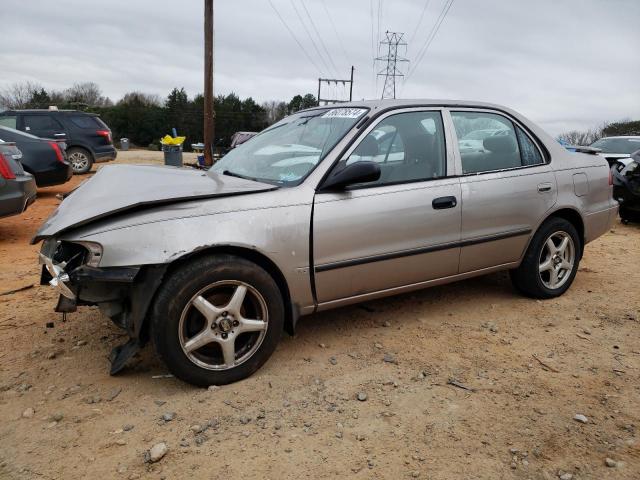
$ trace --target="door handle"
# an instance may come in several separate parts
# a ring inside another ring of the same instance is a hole
[[[453,208],[457,205],[457,201],[456,197],[452,196],[447,196],[441,197],[436,198],[432,201],[432,205],[433,209],[442,209]]]
[[[552,184],[550,183],[540,183],[542,184],[538,184],[537,188],[540,193],[548,192],[552,190]]]

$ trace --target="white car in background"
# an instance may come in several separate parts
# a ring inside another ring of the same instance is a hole
[[[626,166],[631,162],[631,154],[640,149],[640,136],[614,136],[610,137],[605,137],[598,140],[591,144],[590,147],[601,149],[600,155],[606,158],[610,166],[612,166],[618,162]]]
[[[458,143],[460,151],[468,153],[471,152],[484,152],[485,150],[483,141],[487,138],[494,136],[501,136],[509,134],[507,129],[483,129],[481,130],[475,130],[467,134],[460,139]]]

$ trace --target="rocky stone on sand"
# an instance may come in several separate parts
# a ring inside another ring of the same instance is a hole
[[[618,465],[616,461],[608,457],[605,460],[605,465],[610,468],[614,468]]]
[[[121,393],[122,389],[123,388],[118,387],[110,390],[106,397],[105,397],[107,401],[111,401],[113,400]]]
[[[364,392],[359,392],[357,395],[357,400],[361,401],[362,402],[366,401],[368,397],[366,393]]]
[[[161,442],[152,446],[145,456],[145,461],[148,463],[153,463],[157,462],[163,458],[168,452],[168,448],[165,442]]]
[[[396,358],[393,354],[389,353],[385,353],[383,359],[384,362],[389,363],[397,364],[398,363]]]
[[[575,414],[573,418],[574,420],[579,422],[585,424],[589,422],[588,418],[585,415],[581,414]]]
[[[162,415],[162,420],[166,422],[170,422],[171,421],[176,417],[176,413],[174,412],[167,412]]]

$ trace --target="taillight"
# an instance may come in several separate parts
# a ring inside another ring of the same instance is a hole
[[[6,159],[2,153],[0,153],[0,174],[3,178],[8,180],[15,179],[15,174],[10,167]]]
[[[51,141],[49,144],[53,149],[56,155],[57,160],[62,163],[64,163],[64,156],[61,150],[59,145],[55,142]]]
[[[613,186],[613,178],[612,169],[609,169],[609,176],[608,181],[609,186]]]
[[[97,135],[102,136],[103,136],[110,144],[112,140],[111,137],[111,132],[108,130],[97,130],[96,133]]]

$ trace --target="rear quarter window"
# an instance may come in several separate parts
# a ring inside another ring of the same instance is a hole
[[[11,128],[16,129],[17,121],[17,117],[14,115],[11,116],[9,115],[5,116],[0,116],[0,125],[3,126]]]
[[[87,129],[107,129],[108,127],[97,117],[92,116],[88,115],[73,115],[69,117],[70,121],[78,128]]]

